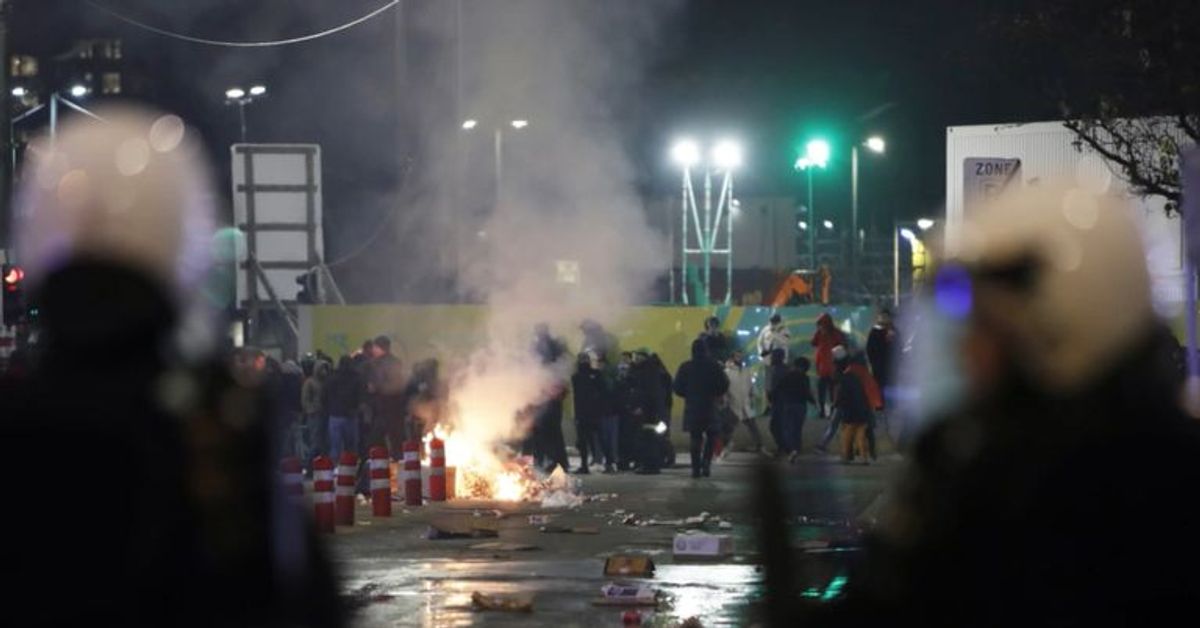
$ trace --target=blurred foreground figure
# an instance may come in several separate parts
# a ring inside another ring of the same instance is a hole
[[[965,378],[959,409],[936,424],[916,442],[910,468],[842,600],[811,625],[865,626],[877,619],[898,625],[949,626],[1031,626],[1166,625],[1171,619],[1190,616],[1200,583],[1200,518],[1194,494],[1200,486],[1200,430],[1178,407],[1177,381],[1171,372],[1168,332],[1155,320],[1140,234],[1119,202],[1073,189],[1040,187],[1005,198],[963,226],[959,245],[939,271],[934,298],[941,315],[962,325],[957,360]]]
[[[203,332],[204,306],[195,297],[206,272],[212,217],[206,172],[180,118],[112,108],[101,113],[107,123],[78,119],[60,128],[56,145],[41,145],[28,169],[20,199],[19,252],[40,305],[42,340],[28,375],[0,384],[0,430],[8,467],[22,479],[8,483],[4,562],[16,574],[5,589],[11,625],[200,626],[340,625],[333,579],[303,514],[277,490],[268,403],[252,377],[236,384],[228,367],[212,356],[212,336]]]

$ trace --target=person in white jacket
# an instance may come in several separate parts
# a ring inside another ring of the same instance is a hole
[[[754,452],[762,453],[762,440],[756,424],[753,406],[753,390],[752,371],[743,365],[743,353],[736,349],[724,365],[726,375],[730,383],[725,402],[725,412],[727,420],[723,424],[721,439],[725,446],[722,452],[722,459],[727,458],[734,431],[739,424],[745,425],[753,442]]]
[[[775,313],[769,318],[769,324],[762,329],[758,337],[757,346],[760,357],[766,359],[773,350],[780,349],[784,350],[784,361],[787,362],[790,342],[790,333],[783,321],[781,314]]]

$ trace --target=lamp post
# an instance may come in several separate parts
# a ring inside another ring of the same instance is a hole
[[[231,87],[225,91],[226,105],[235,105],[239,108],[240,131],[241,143],[246,143],[247,139],[247,135],[246,106],[265,96],[267,92],[267,88],[263,85],[257,84],[251,87],[247,90],[237,86]]]
[[[855,144],[851,149],[852,183],[852,224],[851,271],[856,282],[858,278],[858,259],[861,248],[861,241],[858,224],[858,200],[859,196],[858,157],[859,144]],[[873,153],[881,154],[885,152],[886,144],[882,137],[871,136],[860,144]]]
[[[809,230],[810,269],[815,271],[817,267],[817,255],[815,247],[816,241],[816,216],[815,212],[812,174],[815,168],[825,169],[831,154],[830,144],[822,139],[815,139],[807,143],[805,154],[798,158],[794,166],[795,170],[807,172],[808,212],[808,223],[814,227]]]
[[[493,130],[494,175],[496,190],[496,205],[498,206],[502,198],[503,162],[504,125],[497,125]],[[462,121],[461,128],[468,132],[475,130],[479,125],[479,120],[472,118]],[[528,120],[522,119],[514,119],[507,124],[513,129],[519,131],[529,126]]]
[[[683,304],[688,304],[687,283],[688,254],[699,254],[703,261],[703,293],[697,295],[698,305],[708,305],[711,288],[711,264],[713,255],[726,255],[726,293],[724,301],[729,305],[732,301],[732,273],[733,263],[732,218],[737,204],[733,197],[733,174],[742,164],[742,150],[739,144],[731,140],[722,140],[713,145],[707,160],[703,160],[701,148],[695,141],[686,139],[676,142],[671,151],[672,159],[682,168],[681,215],[681,295]],[[692,180],[692,169],[703,163],[704,173],[703,218],[700,213]],[[722,177],[715,205],[712,196],[714,174]],[[723,248],[716,247],[723,218],[725,222],[725,244]],[[689,215],[694,223],[696,247],[690,248]]]
[[[893,227],[893,307],[898,308],[900,304],[900,268],[899,245],[901,237],[911,244],[921,241],[922,234],[932,228],[937,223],[933,219],[921,218],[915,221],[895,221]]]

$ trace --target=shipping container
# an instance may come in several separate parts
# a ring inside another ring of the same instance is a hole
[[[1128,197],[1146,243],[1156,306],[1162,316],[1173,318],[1180,316],[1184,292],[1183,269],[1182,222],[1177,214],[1169,217],[1165,211],[1166,199],[1159,196],[1139,196],[1131,193],[1121,173],[1085,147],[1076,147],[1074,134],[1061,122],[1040,122],[1036,123],[958,126],[946,128],[946,240],[952,243],[965,216],[969,216],[986,198],[1012,186],[1036,185],[1040,182],[1099,182],[1113,193]],[[1120,303],[1120,294],[1112,296],[1115,307]]]

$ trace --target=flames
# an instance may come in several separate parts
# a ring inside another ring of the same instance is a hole
[[[532,462],[526,458],[514,457],[502,448],[498,451],[492,444],[474,441],[465,434],[445,424],[437,424],[432,431],[423,437],[425,457],[429,457],[431,442],[435,437],[444,443],[447,467],[455,467],[455,495],[459,498],[472,498],[514,502],[537,499],[541,491],[540,483],[534,473]]]

